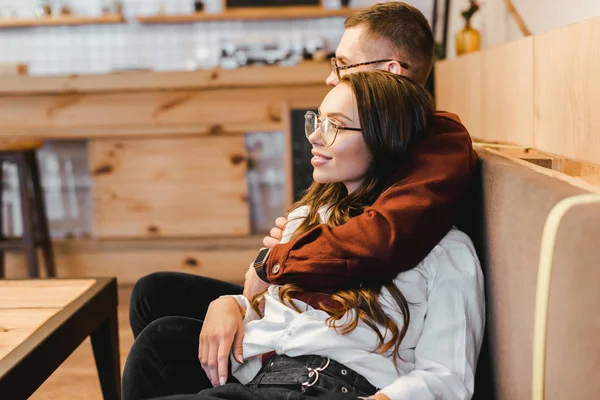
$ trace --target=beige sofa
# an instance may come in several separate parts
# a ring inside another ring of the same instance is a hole
[[[467,202],[458,219],[460,228],[468,232],[474,241],[480,256],[486,280],[487,304],[487,329],[476,378],[476,399],[499,399],[522,400],[532,398],[533,331],[540,248],[545,223],[551,210],[565,198],[595,191],[591,186],[579,185],[546,174],[542,168],[506,158],[495,151],[477,148],[480,158],[479,173],[470,191]],[[545,396],[547,400],[585,399],[600,399],[600,291],[600,203],[573,207],[562,219],[557,232],[549,300]]]

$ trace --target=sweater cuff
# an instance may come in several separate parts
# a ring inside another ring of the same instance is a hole
[[[284,263],[287,259],[290,251],[292,247],[292,242],[288,242],[274,246],[268,259],[266,265],[266,272],[268,280],[271,284],[279,283],[283,275],[284,267]]]

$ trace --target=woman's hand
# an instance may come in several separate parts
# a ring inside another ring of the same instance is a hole
[[[390,400],[390,398],[384,394],[382,393],[378,393],[376,394],[371,396],[366,399],[370,400]]]
[[[199,338],[199,345],[198,354],[202,367],[213,386],[226,383],[228,376],[228,370],[229,356],[232,349],[235,358],[239,363],[243,363],[243,344],[244,331],[243,316],[244,310],[233,297],[221,297],[211,303],[208,309]]]
[[[269,234],[271,236],[266,236],[263,240],[263,244],[265,247],[272,248],[280,242],[285,225],[287,223],[287,219],[284,217],[278,217],[275,222],[276,226],[272,228]]]

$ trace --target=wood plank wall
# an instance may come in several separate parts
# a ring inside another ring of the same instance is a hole
[[[93,93],[32,96],[28,95],[0,96],[0,137],[19,135],[34,135],[42,138],[63,139],[73,139],[105,137],[121,138],[127,137],[171,136],[176,134],[207,135],[242,133],[254,131],[272,131],[281,129],[281,101],[307,101],[320,102],[329,89],[325,84],[304,87],[289,87],[214,89],[197,91],[187,91],[116,93],[99,94]]]
[[[255,258],[262,241],[262,236],[248,236],[239,238],[183,239],[173,240],[157,239],[135,240],[101,241],[92,239],[54,242],[55,255],[58,277],[94,277],[115,276],[121,285],[131,285],[143,276],[154,272],[171,271],[195,274],[236,283],[243,283],[245,274],[250,264]],[[23,252],[12,252],[7,254],[6,263],[6,273],[9,278],[27,278],[27,266]],[[44,277],[44,270],[40,267],[40,274]]]
[[[251,236],[246,176],[248,161],[243,134],[249,132],[279,131],[287,129],[289,106],[317,107],[329,89],[323,82],[330,70],[330,63],[304,63],[292,68],[260,67],[232,71],[160,72],[63,77],[0,77],[0,137],[33,136],[51,140],[64,139],[87,140],[93,199],[93,230],[91,239],[61,240],[54,242],[59,277],[116,276],[121,284],[130,284],[148,273],[167,270],[193,273],[239,283],[261,245],[262,235]],[[26,271],[22,252],[11,252],[7,257],[7,277],[25,277]]]
[[[439,62],[436,66],[436,101],[439,109],[455,112],[459,115],[474,138],[489,141],[508,142],[591,163],[600,164],[600,79],[598,72],[600,68],[600,18],[595,18],[543,34],[537,35],[457,58]]]
[[[94,238],[112,238],[121,237],[136,238],[166,236],[172,237],[238,235],[250,234],[250,220],[246,182],[247,158],[243,135],[226,137],[197,137],[120,140],[93,140],[88,143],[88,159],[93,181],[92,190],[93,194]]]

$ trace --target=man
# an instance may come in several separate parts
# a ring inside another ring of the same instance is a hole
[[[273,249],[266,259],[258,260],[258,269],[251,267],[246,274],[244,294],[251,297],[270,283],[278,284],[293,283],[308,292],[329,291],[358,286],[365,282],[374,283],[388,282],[400,273],[416,266],[451,228],[453,212],[464,192],[477,161],[469,135],[456,116],[439,112],[432,123],[427,137],[398,169],[384,194],[361,215],[336,228],[321,225],[289,243],[278,244],[285,219],[281,217],[263,244]],[[240,294],[242,287],[192,275],[169,273],[159,273],[142,278],[135,286],[131,297],[130,320],[135,337],[150,324],[143,340],[161,337],[162,352],[150,342],[149,360],[130,361],[145,372],[146,382],[133,382],[129,385],[147,385],[136,394],[152,393],[154,387],[162,385],[162,393],[192,393],[198,390],[190,382],[204,374],[199,364],[177,369],[191,355],[182,353],[199,344],[198,332],[202,329],[202,343],[219,341],[235,348],[240,346],[244,335],[239,326],[220,326],[202,327],[209,305],[214,299],[227,294]],[[334,87],[344,74],[367,69],[380,69],[404,75],[424,85],[432,69],[434,40],[428,22],[418,10],[403,3],[395,2],[374,5],[346,19],[346,29],[332,61],[332,71],[325,82]],[[227,363],[227,358],[215,355],[202,366],[207,376],[217,376],[215,370]],[[169,320],[169,316],[190,317],[185,327],[181,321]],[[171,369],[168,388],[164,388],[165,372]]]

